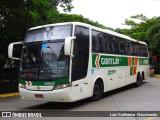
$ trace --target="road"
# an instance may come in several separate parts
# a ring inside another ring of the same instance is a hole
[[[70,113],[77,111],[83,111],[82,114],[88,111],[96,111],[91,113],[96,115],[96,113],[98,117],[94,117],[94,119],[100,120],[101,119],[106,119],[102,117],[99,115],[100,110],[102,114],[102,111],[160,111],[160,79],[152,77],[146,81],[145,80],[143,85],[137,88],[132,85],[109,92],[104,94],[103,98],[99,101],[91,102],[87,99],[73,103],[50,103],[42,102],[24,101],[19,98],[21,97],[13,97],[0,99],[0,111],[35,111],[48,111],[48,113],[51,113],[51,111],[60,111],[58,112],[65,111],[70,111]],[[160,120],[160,118],[158,117],[126,117],[122,118],[114,117],[110,117],[107,119],[112,120],[141,120]],[[71,118],[69,117],[62,116],[62,119],[59,115],[59,117],[54,118],[54,120],[66,120]],[[80,120],[87,117],[88,116],[83,116],[85,117],[75,117],[77,118],[72,117],[70,117],[75,119],[73,120]],[[48,117],[47,120],[49,120],[53,117]]]

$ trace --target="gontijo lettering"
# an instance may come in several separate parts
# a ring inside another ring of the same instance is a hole
[[[101,58],[101,64],[104,65],[113,64],[114,65],[119,64],[119,59],[117,58]]]

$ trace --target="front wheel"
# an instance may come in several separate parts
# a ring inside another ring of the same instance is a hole
[[[102,97],[104,90],[103,83],[101,81],[97,81],[94,85],[93,91],[93,95],[90,100],[92,101],[96,101],[100,99]]]

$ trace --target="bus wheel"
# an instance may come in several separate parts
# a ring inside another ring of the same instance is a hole
[[[136,88],[137,87],[141,86],[143,81],[142,82],[142,78],[140,74],[137,75],[137,80],[135,84]]]
[[[99,80],[95,82],[93,90],[93,95],[90,100],[92,101],[96,101],[100,99],[102,96],[104,91],[104,87],[102,82]]]
[[[142,80],[145,80],[145,76],[143,71],[142,74]]]

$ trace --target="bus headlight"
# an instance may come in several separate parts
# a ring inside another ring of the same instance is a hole
[[[61,89],[66,88],[71,86],[71,84],[69,83],[65,83],[67,84],[62,84],[56,85],[54,89],[57,90],[57,89]]]
[[[19,87],[22,88],[24,88],[25,90],[25,85],[20,83],[19,82]]]

